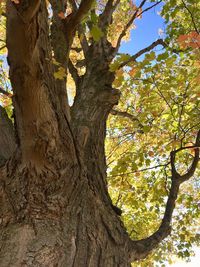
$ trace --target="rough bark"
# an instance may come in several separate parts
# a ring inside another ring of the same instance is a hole
[[[6,160],[8,160],[11,156],[16,148],[15,139],[13,126],[11,120],[9,119],[7,114],[4,108],[0,106],[0,166],[4,164]]]
[[[128,253],[128,237],[122,224],[112,207],[105,184],[105,176],[100,183],[99,169],[105,173],[105,160],[104,156],[100,158],[100,166],[98,170],[93,165],[88,165],[89,156],[85,161],[82,148],[87,140],[75,144],[76,137],[73,137],[70,125],[56,92],[56,83],[53,77],[53,68],[51,63],[50,42],[48,36],[47,14],[45,5],[45,1],[33,1],[31,5],[26,5],[27,1],[21,1],[17,5],[7,0],[7,34],[8,60],[10,67],[10,75],[14,94],[13,99],[16,121],[16,128],[19,139],[18,148],[11,158],[1,170],[1,186],[0,197],[2,202],[0,213],[1,220],[0,261],[2,267],[21,266],[114,266],[129,266]],[[100,125],[100,134],[102,143],[105,137],[105,119]],[[91,144],[88,148],[88,153],[96,147],[92,146],[96,140],[90,139]],[[76,134],[79,126],[74,124],[72,128]],[[108,103],[109,109],[116,101],[116,97],[112,104]],[[107,117],[108,110],[104,110],[104,117]],[[98,140],[96,151],[92,154],[99,152]]]
[[[67,64],[69,49],[66,42],[66,38],[64,34],[64,27],[63,22],[60,18],[59,16],[60,12],[65,12],[66,6],[66,1],[62,0],[56,1],[58,0],[51,0],[50,2],[52,7],[53,15],[51,29],[51,41],[54,53],[54,57],[57,62],[61,67],[66,69],[66,73],[67,71]],[[66,85],[66,78],[61,79],[63,80],[59,80],[59,79],[55,81],[56,90],[62,107],[62,109],[66,116],[69,121],[70,119],[70,108],[68,102],[67,90]],[[57,71],[56,66],[53,67],[55,67],[55,71]]]

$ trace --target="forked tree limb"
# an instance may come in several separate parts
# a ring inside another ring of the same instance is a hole
[[[199,130],[196,137],[196,141],[193,147],[189,147],[194,149],[194,154],[195,154],[192,162],[188,170],[185,174],[180,175],[176,169],[175,164],[175,158],[177,153],[182,150],[187,149],[187,147],[185,148],[183,147],[179,149],[175,150],[171,152],[171,159],[172,173],[175,174],[171,177],[179,181],[179,183],[182,183],[188,180],[193,176],[198,164],[199,160],[200,151],[199,153],[200,147],[200,130]]]
[[[99,22],[100,26],[104,31],[106,27],[110,24],[112,20],[112,16],[117,7],[120,2],[120,0],[115,0],[117,1],[112,0],[108,0],[105,7],[103,12],[102,13],[99,17]]]
[[[173,213],[175,206],[176,200],[178,196],[179,190],[180,185],[191,178],[196,170],[199,159],[200,134],[200,130],[199,130],[196,137],[196,141],[194,146],[195,148],[195,155],[191,165],[188,171],[184,175],[180,175],[176,169],[175,164],[175,157],[178,152],[183,148],[172,151],[170,155],[171,175],[171,186],[168,197],[167,201],[164,215],[162,221],[158,230],[149,237],[141,240],[135,241],[131,241],[131,247],[133,252],[131,258],[139,260],[143,259],[154,249],[159,245],[161,241],[169,235],[171,231],[171,222]]]
[[[79,24],[77,28],[78,33],[80,41],[84,55],[86,55],[87,52],[89,47],[86,36],[84,32],[83,28],[81,24]],[[73,0],[68,1],[70,2],[73,12],[76,13],[78,9],[76,2]],[[81,39],[80,37],[81,35]]]
[[[67,32],[73,32],[78,25],[89,11],[94,1],[95,0],[82,0],[80,4],[78,9],[74,12],[72,14],[69,19],[67,16],[65,20],[65,25],[67,29]]]

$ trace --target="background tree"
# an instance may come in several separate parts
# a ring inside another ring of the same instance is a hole
[[[2,36],[2,50],[8,48],[9,78],[11,82],[6,89],[6,74],[1,74],[2,84],[1,93],[3,97],[1,103],[7,106],[12,98],[13,111],[7,107],[8,115],[13,114],[14,128],[3,108],[1,108],[0,124],[1,200],[1,246],[0,257],[2,266],[129,266],[133,262],[147,258],[147,261],[137,262],[136,266],[148,266],[158,258],[161,262],[166,258],[166,253],[159,252],[167,249],[184,257],[188,256],[192,242],[198,242],[198,235],[194,235],[199,217],[198,206],[198,183],[191,179],[194,175],[199,159],[200,134],[199,129],[199,87],[198,83],[199,67],[199,41],[198,22],[199,4],[192,6],[190,1],[166,1],[161,14],[171,21],[168,26],[165,40],[159,39],[134,55],[119,54],[121,40],[129,38],[130,31],[134,26],[134,21],[162,2],[161,1],[149,3],[145,0],[137,4],[130,1],[95,1],[88,0],[76,1],[42,1],[8,0],[6,4],[1,0],[2,28],[6,20],[6,47]],[[174,226],[179,221],[180,237],[177,241],[177,231],[172,231],[171,239],[161,243],[171,232],[172,215],[181,185],[190,180],[181,190],[178,201],[179,205],[174,217]],[[150,51],[159,45],[166,49],[158,55]],[[69,87],[74,87],[75,95],[71,108],[72,97],[69,93]],[[138,57],[147,53],[143,61],[137,62]],[[156,254],[149,254],[159,246]],[[108,137],[105,151],[106,128]],[[193,224],[189,223],[192,216]],[[108,189],[112,196],[111,200]]]

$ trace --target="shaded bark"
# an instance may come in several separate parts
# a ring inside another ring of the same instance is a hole
[[[68,58],[69,48],[66,42],[66,37],[64,31],[64,26],[63,22],[60,18],[59,16],[60,12],[65,12],[66,6],[66,1],[62,0],[59,1],[55,0],[51,0],[50,2],[52,7],[53,15],[51,27],[51,42],[54,53],[54,57],[57,62],[61,67],[65,69],[67,74],[67,62]],[[66,78],[61,79],[63,80],[56,80],[55,83],[57,94],[59,97],[60,102],[62,109],[62,110],[65,114],[68,120],[70,120],[70,108],[68,102],[68,98],[66,84]],[[55,70],[56,72],[58,68],[58,67],[54,66]]]
[[[109,205],[111,205],[111,201],[107,191],[106,174],[106,168],[107,170],[105,155],[105,148],[104,148],[106,133],[106,121],[112,107],[117,104],[120,97],[120,92],[116,89],[112,87],[112,83],[114,80],[114,73],[109,71],[110,58],[110,52],[112,49],[111,45],[106,41],[103,40],[96,44],[91,45],[87,53],[86,62],[86,74],[80,77],[77,83],[77,90],[71,114],[72,120],[72,127],[76,140],[79,145],[82,157],[88,173],[90,183],[93,184],[94,188]]]
[[[14,131],[12,123],[7,114],[4,108],[0,106],[0,166],[4,164],[6,160],[8,160],[11,156],[16,148]]]

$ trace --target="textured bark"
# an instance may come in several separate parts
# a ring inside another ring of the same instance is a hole
[[[14,151],[16,147],[15,140],[14,131],[13,126],[11,121],[8,117],[6,112],[3,107],[0,106],[0,166],[5,163],[5,161],[9,159]]]
[[[67,71],[69,48],[66,42],[66,38],[64,34],[64,27],[63,22],[58,15],[61,12],[65,13],[66,5],[66,1],[62,0],[56,1],[58,0],[52,0],[49,2],[51,2],[53,13],[53,19],[51,27],[51,41],[54,53],[55,60],[60,64],[59,67],[65,68],[67,73]],[[66,87],[66,78],[63,78],[63,80],[56,80],[55,83],[57,94],[59,97],[60,104],[62,108],[62,110],[65,114],[68,120],[70,120],[70,108],[68,103],[68,99]],[[55,67],[55,71],[57,71],[56,66]]]
[[[110,198],[107,192],[106,177],[106,163],[104,146],[106,133],[106,121],[110,111],[115,104],[117,104],[120,96],[120,92],[112,87],[112,83],[114,79],[114,74],[109,71],[109,67],[110,59],[108,58],[111,47],[109,43],[103,41],[90,47],[87,53],[86,74],[80,78],[80,80],[77,85],[77,92],[72,109],[71,118],[72,116],[72,125],[75,137],[79,145],[82,157],[83,157],[85,166],[86,166],[89,179],[95,188],[96,191],[99,191],[104,200],[111,203]]]
[[[18,148],[11,158],[1,170],[0,176],[1,182],[0,237],[0,261],[2,267],[40,266],[69,266],[129,266],[129,240],[122,223],[113,209],[112,204],[108,195],[105,180],[105,160],[103,144],[105,136],[105,120],[108,114],[108,110],[117,102],[118,94],[110,101],[102,103],[103,107],[86,111],[86,117],[92,110],[89,142],[87,141],[88,130],[79,114],[74,119],[75,123],[70,126],[56,89],[58,85],[53,77],[54,68],[52,66],[45,1],[33,1],[33,5],[26,6],[27,1],[22,1],[17,5],[7,0],[7,34],[8,60],[10,67],[10,75],[14,94],[13,99],[16,121],[16,129],[19,141]],[[103,112],[103,120],[95,122],[99,117],[99,112]],[[95,157],[99,162],[99,166],[93,160],[90,164],[91,157]],[[89,75],[85,81],[85,86],[89,86]],[[98,95],[93,104],[97,105],[99,101]],[[93,126],[100,130],[93,132]],[[79,129],[81,136],[77,139]],[[83,147],[88,147],[84,152]],[[81,135],[85,133],[86,137]]]

